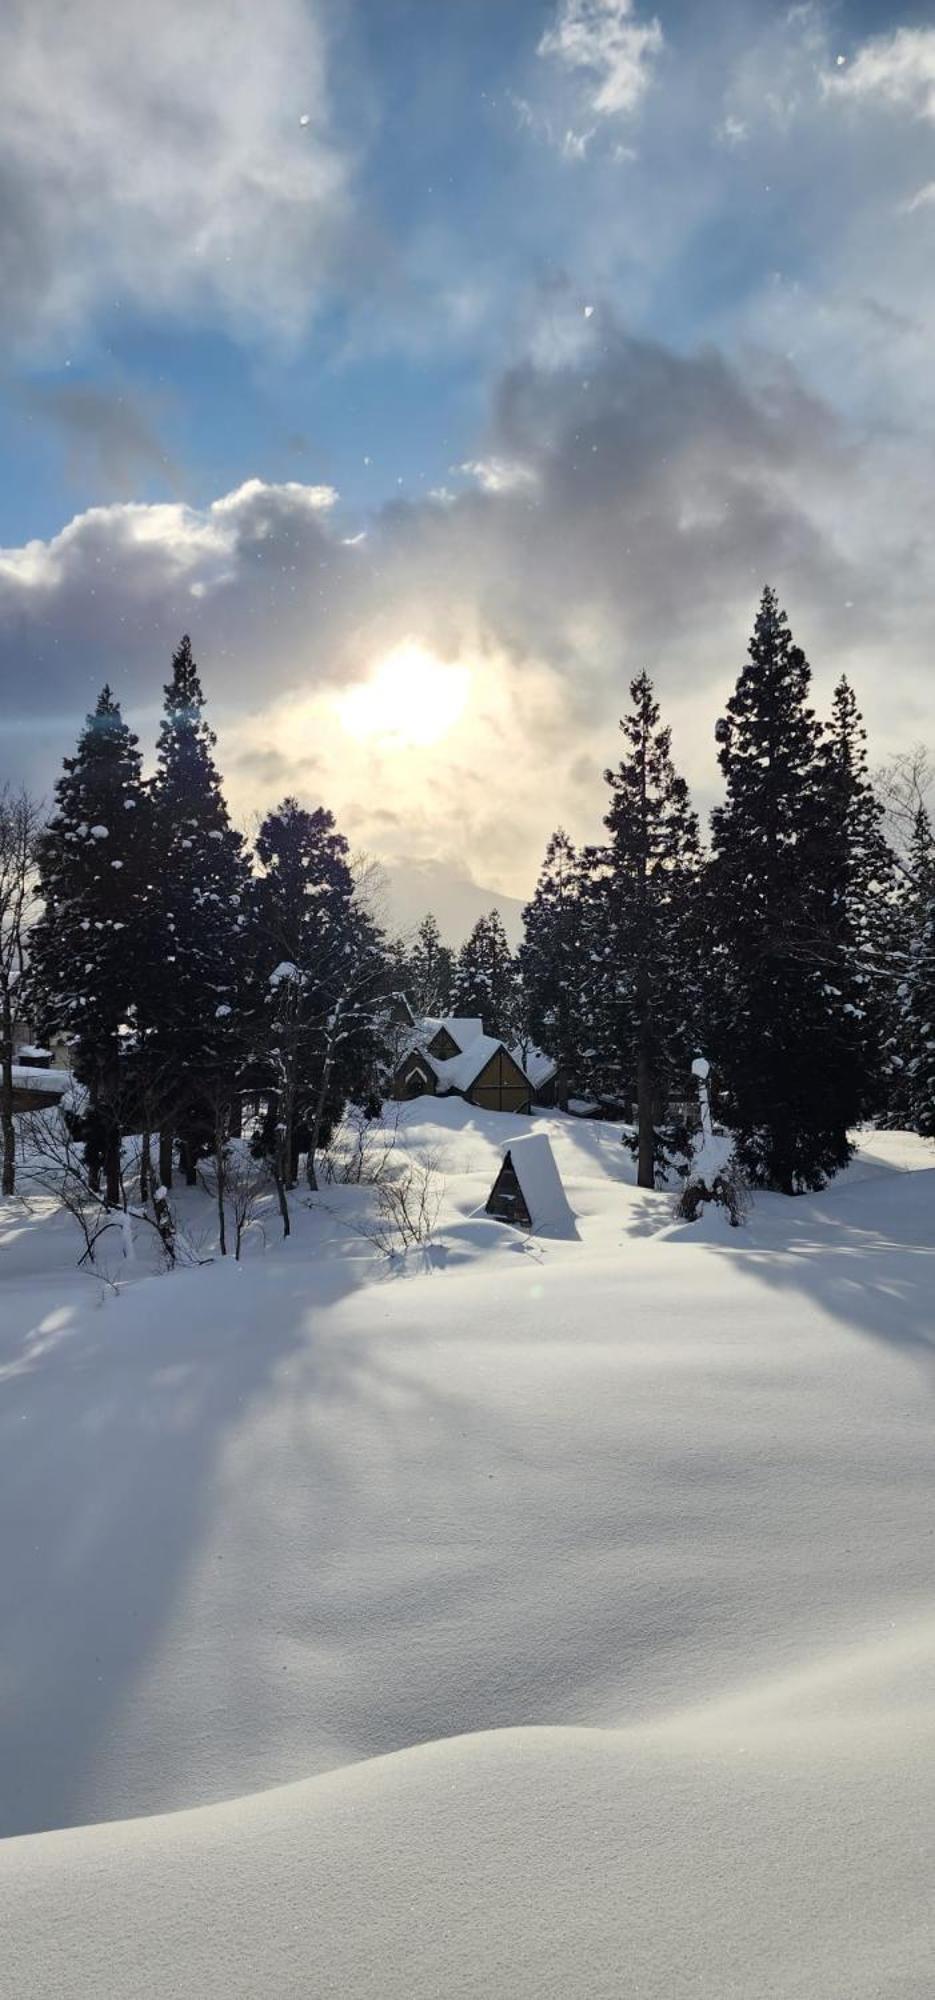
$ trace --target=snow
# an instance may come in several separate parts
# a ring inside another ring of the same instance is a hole
[[[270,974],[268,983],[270,987],[275,989],[281,984],[285,982],[299,981],[301,977],[298,967],[291,961],[281,961]]]
[[[486,1066],[504,1045],[495,1037],[480,1034],[473,1038],[461,1054],[450,1059],[428,1058],[441,1087],[461,1091],[469,1089]]]
[[[0,1205],[0,1449],[2,1697],[0,1701],[2,1985],[20,2000],[273,1994],[459,2000],[681,2000],[876,2000],[931,1991],[935,1778],[930,1750],[935,1671],[931,1525],[935,1252],[935,1150],[902,1134],[866,1134],[851,1168],[820,1197],[760,1197],[740,1231],[711,1209],[694,1226],[674,1224],[670,1196],[637,1189],[619,1126],[552,1115],[498,1116],[446,1097],[392,1108],[406,1158],[439,1161],[445,1187],[437,1242],[388,1266],[355,1227],[373,1191],[336,1185],[294,1203],[295,1237],[280,1246],[271,1212],[246,1261],[152,1276],[143,1237],[130,1267],[110,1237],[116,1288],[76,1272],[73,1226],[41,1199]],[[547,1136],[581,1240],[530,1240],[479,1215],[504,1151]],[[182,1190],[184,1226],[211,1252],[212,1201]]]
[[[524,1072],[535,1090],[540,1090],[556,1074],[557,1064],[552,1057],[535,1047],[524,1047],[520,1044],[513,1047],[510,1052],[514,1060]]]
[[[70,1073],[62,1069],[35,1067],[17,1062],[12,1065],[12,1076],[13,1088],[47,1093],[51,1096],[61,1096],[70,1083]]]

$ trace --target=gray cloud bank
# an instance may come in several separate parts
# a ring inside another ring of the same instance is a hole
[[[676,751],[702,789],[713,779],[711,732],[718,706],[739,668],[761,583],[776,582],[826,695],[840,670],[851,673],[883,749],[925,733],[933,721],[926,673],[933,559],[911,512],[893,513],[894,480],[931,506],[935,476],[911,438],[856,441],[785,363],[733,364],[713,350],[686,356],[629,336],[600,308],[577,328],[560,367],[526,361],[501,377],[472,472],[451,496],[385,507],[359,539],[329,488],[251,481],[201,511],[181,504],[115,504],[81,513],[53,539],[0,553],[0,673],[6,722],[0,742],[2,766],[46,783],[105,677],[149,735],[170,650],[183,628],[192,633],[238,798],[262,804],[288,787],[342,801],[358,838],[380,851],[406,852],[407,814],[418,830],[415,858],[466,859],[474,873],[512,889],[532,874],[549,827],[560,817],[591,834],[601,813],[600,765],[615,754],[615,727],[632,673],[648,666],[676,723]],[[374,661],[408,635],[445,660],[480,660],[491,695],[473,733],[460,727],[399,780],[391,746],[370,745],[355,767],[338,739],[310,721],[293,737],[289,706],[361,681]]]

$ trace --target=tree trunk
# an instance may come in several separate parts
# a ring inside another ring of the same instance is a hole
[[[655,1155],[654,1096],[652,1072],[645,1050],[640,1048],[637,1065],[637,1131],[638,1141],[637,1164],[637,1184],[643,1188],[655,1188]]]
[[[219,1128],[215,1137],[215,1160],[216,1194],[219,1234],[219,1246],[222,1257],[227,1257],[226,1219],[225,1210],[226,1170],[225,1142],[223,1132]]]
[[[140,1201],[143,1205],[149,1200],[152,1185],[151,1134],[147,1125],[141,1136],[141,1146],[139,1180]]]
[[[286,1190],[285,1171],[285,1130],[280,1126],[277,1130],[272,1169],[279,1210],[283,1226],[283,1239],[289,1238],[291,1231],[291,1221]]]
[[[173,1183],[173,1157],[174,1135],[171,1128],[163,1127],[159,1133],[159,1184],[167,1190],[171,1190]]]
[[[11,1197],[15,1191],[15,1173],[16,1139],[13,1112],[13,1029],[9,996],[4,994],[2,1029],[2,1072],[0,1076],[0,1123],[2,1127],[2,1195]]]

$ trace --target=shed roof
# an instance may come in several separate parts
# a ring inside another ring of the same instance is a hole
[[[555,1075],[558,1066],[556,1060],[538,1048],[516,1045],[510,1052],[535,1089],[540,1089]]]
[[[532,1134],[512,1141],[506,1155],[514,1169],[535,1233],[553,1237],[572,1238],[577,1236],[575,1219],[564,1190],[548,1137],[544,1134]]]

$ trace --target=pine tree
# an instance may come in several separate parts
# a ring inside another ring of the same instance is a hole
[[[454,1013],[460,1016],[481,1017],[483,1024],[483,1031],[509,1043],[515,1038],[518,1024],[518,994],[516,964],[511,954],[500,914],[495,909],[478,920],[458,955],[452,1003]]]
[[[628,751],[615,770],[604,772],[613,796],[604,822],[609,838],[604,848],[590,852],[589,1033],[592,1077],[600,1094],[631,1094],[636,1101],[638,1183],[650,1188],[678,1145],[682,1121],[672,1118],[673,1101],[688,1094],[691,1059],[697,1051],[697,998],[695,901],[701,859],[697,818],[691,807],[687,784],[672,765],[670,729],[662,725],[651,682],[645,672],[631,683],[632,712],[620,723]]]
[[[935,1138],[935,893],[931,893],[913,942],[905,995],[905,1005],[907,1056],[905,1090],[906,1124],[927,1138]]]
[[[380,934],[357,902],[347,843],[326,809],[306,810],[289,797],[262,823],[256,845],[261,870],[251,889],[250,942],[256,989],[256,1048],[260,1063],[268,1066],[275,1087],[270,1120],[262,1141],[283,1189],[295,1184],[300,1148],[306,1151],[309,1183],[315,1187],[315,1155],[352,1094],[361,1102],[374,1101],[377,1086],[380,1004],[385,986],[385,962]]]
[[[417,1017],[439,1017],[451,1013],[455,969],[453,952],[444,943],[435,917],[429,912],[420,925],[407,961],[407,996]]]
[[[37,845],[39,884],[44,907],[31,939],[31,985],[44,1033],[60,1033],[73,1040],[75,1073],[88,1090],[89,1110],[84,1133],[92,1179],[104,1169],[108,1202],[120,1201],[121,1099],[124,1091],[120,1044],[136,1015],[146,954],[150,863],[148,806],[136,738],[127,727],[109,687],[105,687],[56,786],[56,809]]]
[[[152,791],[157,880],[151,940],[151,975],[146,1005],[147,1055],[157,1094],[162,1094],[160,1176],[167,1183],[171,1175],[171,1138],[174,1130],[181,1137],[187,1178],[194,1181],[196,1155],[209,1139],[209,1104],[217,1104],[225,1079],[234,1093],[242,1029],[243,931],[249,874],[241,836],[231,825],[213,753],[216,739],[203,717],[204,697],[187,634],[174,654],[157,745],[157,769]]]
[[[711,1011],[714,1059],[742,1165],[751,1183],[789,1193],[821,1187],[851,1156],[847,1131],[860,1111],[861,1085],[852,1018],[847,1015],[847,966],[843,943],[847,883],[843,844],[832,826],[840,789],[830,781],[821,728],[808,704],[811,670],[771,589],[764,590],[746,663],[716,734],[727,801],[714,812],[710,915],[713,937]]]
[[[925,1095],[919,1081],[924,1069],[926,1044],[930,1031],[924,970],[927,960],[930,917],[935,901],[935,841],[926,808],[920,803],[913,816],[912,832],[900,865],[896,910],[894,955],[899,969],[895,997],[895,1015],[886,1049],[887,1093],[882,1122],[892,1129],[920,1129],[918,1121],[925,1109]]]
[[[523,1029],[533,1045],[550,1054],[563,1078],[574,1072],[581,1043],[586,964],[583,952],[585,904],[582,892],[582,869],[575,847],[561,827],[549,841],[534,896],[523,912],[524,936],[518,955]]]
[[[846,1033],[857,1074],[859,1116],[868,1117],[882,1112],[887,1096],[889,1058],[896,1023],[899,949],[899,901],[896,861],[883,833],[883,809],[877,799],[868,773],[865,728],[849,683],[843,676],[835,689],[831,718],[824,744],[829,798],[827,868],[837,902],[830,914],[843,1037]]]

